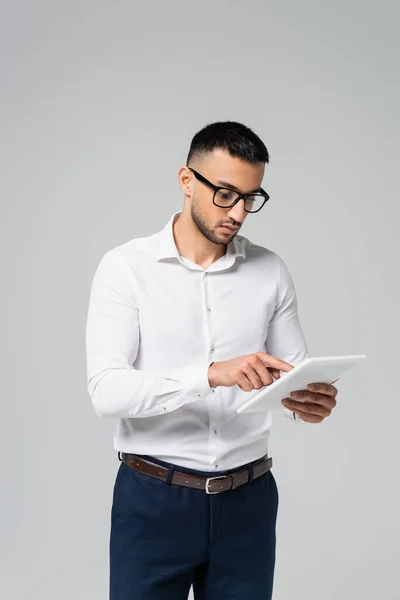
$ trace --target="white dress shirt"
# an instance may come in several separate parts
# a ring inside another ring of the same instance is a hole
[[[114,450],[152,456],[175,464],[206,471],[219,471],[237,467],[267,454],[272,412],[240,414],[235,410],[259,390],[244,392],[238,386],[210,388],[207,369],[211,363],[262,351],[295,365],[308,357],[307,345],[299,322],[296,294],[291,276],[284,262],[277,254],[238,235],[227,245],[227,252],[207,269],[179,255],[173,236],[173,224],[180,213],[176,211],[162,231],[146,237],[133,239],[106,252],[97,266],[90,295],[86,333],[88,391],[98,417],[118,417],[114,441]],[[294,413],[282,406],[285,415],[295,422]]]

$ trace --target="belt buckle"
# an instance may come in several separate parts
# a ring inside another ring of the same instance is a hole
[[[206,481],[205,488],[206,494],[211,495],[221,493],[220,491],[216,491],[214,492],[209,490],[209,483],[214,480],[223,479],[225,479],[231,477],[230,473],[226,475],[211,477],[207,478]]]

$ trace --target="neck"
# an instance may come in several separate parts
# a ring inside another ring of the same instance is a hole
[[[226,244],[216,244],[207,239],[199,230],[196,226],[191,217],[187,212],[183,211],[181,215],[178,215],[173,227],[173,233],[175,241],[179,254],[192,262],[201,266],[206,269],[212,264],[221,258],[226,252]]]

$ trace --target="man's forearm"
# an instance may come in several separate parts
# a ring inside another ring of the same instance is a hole
[[[143,418],[167,413],[177,409],[185,404],[207,396],[210,392],[210,386],[207,376],[208,368],[206,364],[178,369],[170,369],[156,375],[129,367],[111,368],[90,377],[88,381],[88,391],[97,415],[103,417]]]

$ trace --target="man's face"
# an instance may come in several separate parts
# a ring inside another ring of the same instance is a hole
[[[241,199],[233,208],[221,208],[213,204],[213,190],[202,182],[198,181],[192,173],[191,196],[191,212],[192,220],[200,231],[207,239],[216,244],[228,244],[236,235],[249,213],[244,210],[244,203]],[[218,149],[204,158],[201,163],[194,164],[193,168],[215,185],[235,189],[243,193],[250,193],[260,188],[264,174],[265,166],[263,162],[252,164],[231,156],[227,152]],[[224,225],[234,227],[236,231],[228,231],[222,227]]]

